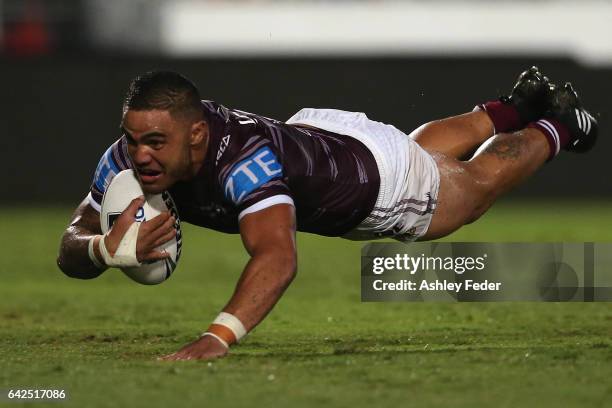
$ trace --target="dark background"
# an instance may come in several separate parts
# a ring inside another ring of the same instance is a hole
[[[557,159],[543,167],[538,174],[512,193],[511,197],[612,198],[612,185],[608,163],[612,145],[607,134],[608,124],[606,115],[612,91],[612,68],[586,68],[566,59],[505,58],[412,58],[297,59],[172,59],[86,56],[75,55],[18,59],[0,58],[1,120],[1,148],[4,168],[0,176],[0,202],[4,204],[75,204],[86,195],[99,157],[118,136],[122,99],[130,80],[139,73],[155,69],[170,69],[183,73],[199,86],[203,98],[215,100],[228,106],[284,120],[303,107],[333,108],[365,112],[372,119],[390,123],[408,133],[422,123],[471,110],[474,105],[509,91],[519,72],[536,63],[554,82],[572,81],[591,111],[600,117],[600,140],[593,152],[583,155],[561,153]]]

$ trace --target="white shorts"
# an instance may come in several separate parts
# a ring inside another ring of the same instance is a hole
[[[315,109],[307,108],[299,111],[285,123],[292,124],[302,124],[353,137],[361,142],[372,152],[378,167],[380,178],[380,189],[375,206],[369,216],[344,237],[356,240],[366,240],[389,237],[404,241],[413,241],[422,236],[427,232],[435,209],[439,186],[439,173],[436,163],[430,155],[408,136],[393,126],[370,120],[364,113],[327,109]]]

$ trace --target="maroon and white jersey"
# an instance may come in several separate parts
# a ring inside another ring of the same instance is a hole
[[[350,231],[371,213],[379,193],[380,177],[374,156],[361,142],[351,137],[313,128],[289,124],[246,112],[230,109],[211,101],[203,101],[204,116],[209,126],[210,139],[204,163],[198,174],[191,181],[177,183],[169,191],[177,206],[181,220],[197,225],[229,233],[239,233],[238,221],[245,215],[281,203],[295,205],[298,230],[329,236],[340,236]],[[97,167],[89,197],[90,204],[99,211],[104,191],[116,173],[132,166],[127,150],[127,142],[122,136],[105,152]]]

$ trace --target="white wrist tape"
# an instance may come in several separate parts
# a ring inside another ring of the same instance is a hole
[[[212,324],[216,324],[224,326],[230,329],[234,334],[237,342],[247,334],[246,330],[242,322],[238,318],[231,314],[225,312],[221,312],[213,322]]]
[[[111,256],[106,247],[104,240],[105,236],[102,237],[99,242],[99,249],[105,264],[110,267],[130,267],[141,266],[141,263],[137,259],[136,252],[136,248],[138,233],[141,223],[139,222],[134,222],[128,229],[121,240],[114,255]]]
[[[96,268],[101,269],[99,270],[106,269],[105,265],[101,263],[97,256],[95,255],[94,248],[95,239],[99,236],[101,240],[105,237],[102,235],[96,235],[91,238],[88,243],[88,254],[90,259]]]
[[[201,337],[210,336],[216,339],[223,345],[227,348],[229,348],[229,346],[227,342],[223,339],[217,335],[213,333],[209,332],[204,332]]]

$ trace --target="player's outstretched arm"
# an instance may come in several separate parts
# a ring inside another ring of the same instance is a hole
[[[235,315],[243,324],[248,332],[263,320],[280,298],[295,276],[297,271],[297,252],[295,236],[296,229],[295,210],[292,205],[280,204],[246,216],[241,221],[240,227],[243,243],[251,258],[237,284],[234,294],[224,309],[225,312]]]
[[[294,207],[286,204],[280,204],[245,216],[240,223],[241,234],[245,247],[251,256],[238,282],[233,295],[220,316],[230,326],[238,324],[238,331],[249,331],[262,321],[275,305],[294,278],[297,270],[297,257],[295,235],[296,227]],[[209,359],[227,355],[227,347],[223,342],[230,343],[234,342],[224,337],[222,331],[215,336],[213,330],[209,329],[214,335],[205,335],[177,352],[164,357],[165,360]],[[233,332],[229,334],[230,339],[234,336]]]
[[[91,279],[100,275],[106,268],[103,263],[103,257],[100,252],[99,246],[100,240],[104,239],[105,246],[110,255],[113,256],[128,229],[135,221],[135,215],[144,202],[144,197],[140,197],[133,200],[117,219],[109,232],[105,235],[101,235],[100,215],[85,199],[76,210],[71,221],[62,238],[59,255],[57,261],[59,268],[68,276],[81,279]],[[136,239],[135,258],[140,262],[153,261],[168,257],[167,253],[159,251],[157,247],[173,238],[176,233],[174,229],[174,219],[169,212],[164,212],[150,220],[143,222],[138,230],[138,235]],[[89,240],[93,240],[93,254],[89,253]],[[97,267],[92,260],[92,255],[97,261]]]

